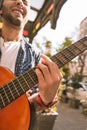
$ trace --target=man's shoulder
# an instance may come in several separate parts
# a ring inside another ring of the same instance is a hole
[[[25,44],[27,48],[32,49],[32,45],[29,41],[29,38],[23,36],[23,41]]]
[[[31,46],[31,42],[30,44],[29,39],[30,38],[23,36],[23,41],[29,45],[30,46]]]
[[[38,49],[34,47],[33,44],[29,43],[29,39],[25,37],[24,36],[25,47],[30,50],[31,50],[31,52],[37,55],[40,55],[40,51],[38,50],[36,50]]]

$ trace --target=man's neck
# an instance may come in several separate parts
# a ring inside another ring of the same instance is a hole
[[[22,37],[23,30],[21,29],[10,27],[3,25],[2,30],[2,36],[5,42],[6,41],[19,41],[23,38]]]

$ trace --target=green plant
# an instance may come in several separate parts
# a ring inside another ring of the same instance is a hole
[[[71,86],[75,89],[81,88],[80,87],[79,81],[80,83],[82,76],[82,75],[78,73],[75,73],[71,78],[72,84],[71,82]]]

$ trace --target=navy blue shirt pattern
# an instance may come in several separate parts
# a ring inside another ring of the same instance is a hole
[[[36,53],[34,49],[32,48],[31,43],[30,45],[25,37],[22,42],[25,42],[23,43],[22,43],[19,49],[19,50],[16,62],[15,67],[15,72],[14,72],[16,76],[19,76],[20,74],[24,74],[23,73],[31,68],[35,67],[39,62],[40,60],[40,53]],[[25,47],[22,46],[23,44],[24,46]]]

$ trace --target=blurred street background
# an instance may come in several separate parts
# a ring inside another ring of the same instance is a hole
[[[87,130],[87,116],[83,115],[82,112],[81,108],[78,109],[70,108],[68,104],[64,103],[60,103],[62,104],[58,104],[58,113],[59,113],[57,117],[54,125],[53,130]]]

